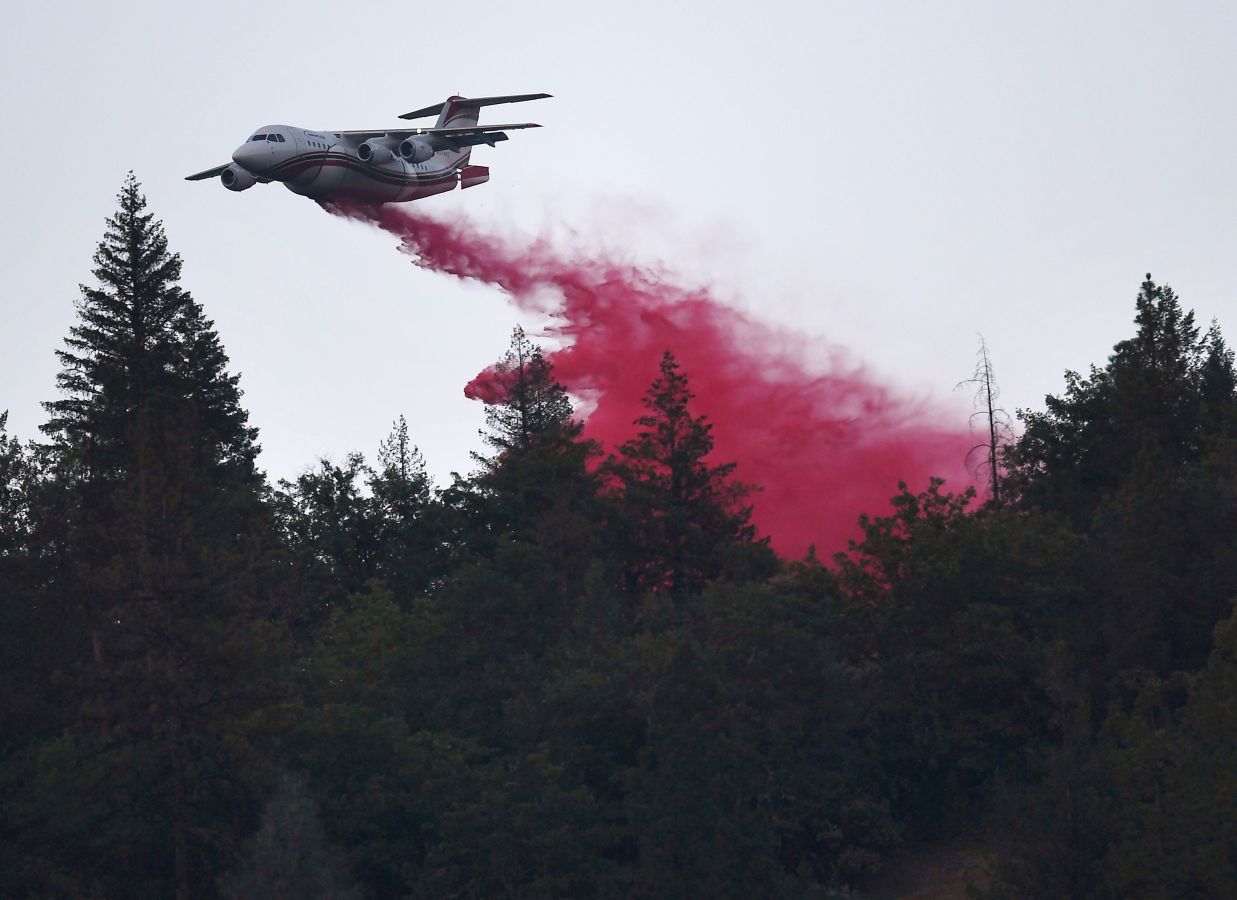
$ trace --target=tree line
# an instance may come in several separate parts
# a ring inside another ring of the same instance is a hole
[[[495,372],[504,394],[489,405],[474,472],[436,487],[401,417],[370,459],[356,453],[273,485],[257,467],[258,441],[213,322],[180,283],[180,261],[130,175],[94,257],[94,286],[83,286],[40,441],[0,434],[0,895],[26,898],[855,897],[912,849],[942,835],[990,832],[1005,837],[988,897],[1220,897],[1237,891],[1237,373],[1218,325],[1203,330],[1171,289],[1147,277],[1137,295],[1133,337],[1022,419],[1022,434],[991,450],[995,501],[938,481],[900,488],[889,513],[861,519],[862,537],[833,559],[780,560],[752,525],[743,473],[712,459],[712,427],[668,347],[628,442],[607,452],[586,438],[548,361],[519,328]]]

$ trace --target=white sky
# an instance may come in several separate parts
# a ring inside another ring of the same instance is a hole
[[[461,395],[464,383],[503,352],[517,314],[499,293],[414,269],[385,236],[334,219],[276,184],[233,195],[216,182],[185,183],[183,176],[222,162],[255,127],[273,122],[332,129],[394,126],[397,114],[459,94],[550,92],[555,99],[491,110],[482,121],[540,121],[545,127],[473,156],[493,170],[489,185],[422,201],[427,209],[460,209],[493,226],[567,235],[713,281],[738,306],[851,349],[896,386],[945,400],[973,367],[977,331],[988,339],[1006,407],[1039,407],[1067,370],[1104,362],[1113,343],[1132,333],[1133,300],[1144,271],[1173,285],[1203,323],[1216,316],[1237,344],[1237,5],[1231,2],[708,2],[342,3],[222,2],[24,3],[6,11],[0,46],[4,140],[3,292],[0,296],[0,410],[10,409],[9,432],[33,438],[54,389],[55,353],[73,320],[73,305],[126,170],[134,169],[184,264],[184,282],[216,322],[264,447],[263,463],[273,477],[292,476],[320,456],[373,451],[400,412],[441,482],[450,469],[467,470],[483,409]]]

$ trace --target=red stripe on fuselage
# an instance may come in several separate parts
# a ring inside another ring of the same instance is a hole
[[[394,186],[426,185],[438,183],[455,176],[458,167],[455,163],[446,169],[432,173],[400,173],[381,170],[342,154],[304,154],[286,161],[273,169],[270,177],[282,181],[291,180],[311,169],[328,166],[348,168],[378,182]]]

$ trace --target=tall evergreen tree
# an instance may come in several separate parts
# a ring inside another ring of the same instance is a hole
[[[1197,459],[1215,424],[1203,416],[1202,386],[1205,373],[1212,370],[1211,381],[1222,377],[1224,348],[1217,327],[1201,338],[1192,311],[1185,311],[1172,288],[1154,283],[1148,275],[1136,300],[1136,335],[1117,344],[1105,368],[1092,367],[1088,376],[1066,372],[1067,386],[1063,396],[1047,396],[1045,412],[1019,412],[1026,429],[1020,440],[1006,449],[1006,459],[1012,466],[1012,482],[1025,504],[1068,514],[1076,526],[1086,526],[1100,499],[1126,481],[1140,456],[1170,467]]]
[[[510,348],[493,368],[493,375],[501,392],[497,402],[486,404],[486,430],[481,432],[483,440],[496,454],[494,458],[477,457],[483,465],[492,466],[503,454],[527,451],[536,444],[551,441],[562,436],[576,437],[582,428],[574,420],[571,402],[563,386],[553,377],[551,365],[544,357],[540,348],[533,344],[519,325],[513,329]]]
[[[658,376],[642,399],[648,413],[635,421],[641,429],[636,437],[622,445],[618,457],[609,459],[606,470],[618,482],[621,529],[629,546],[627,571],[633,587],[669,592],[675,598],[699,591],[707,580],[723,576],[751,575],[771,572],[773,559],[766,540],[758,540],[750,518],[750,507],[742,505],[751,487],[731,479],[735,463],[711,464],[706,459],[713,449],[712,424],[688,409],[693,395],[672,353],[666,351],[661,361]]]
[[[438,501],[422,454],[410,440],[407,422],[402,414],[379,446],[377,468],[371,475],[369,483],[377,526],[377,574],[403,602],[408,602],[444,573],[447,563],[446,532],[441,505]]]
[[[584,552],[582,543],[591,530],[579,516],[590,510],[598,489],[588,462],[599,452],[594,442],[582,438],[583,425],[575,418],[572,403],[563,385],[555,378],[551,364],[518,326],[513,330],[510,347],[493,369],[499,391],[486,408],[486,429],[480,433],[492,455],[473,454],[481,467],[473,482],[483,501],[486,529],[530,542],[560,544],[563,551]],[[483,536],[474,529],[474,540]]]
[[[40,625],[50,624],[38,621],[38,583],[42,580],[35,568],[35,553],[32,543],[34,497],[37,473],[33,459],[19,441],[6,435],[7,412],[0,412],[0,757],[35,727],[30,717],[36,696],[30,689],[32,678],[46,672],[47,661],[39,659],[42,648]]]
[[[1064,396],[1047,398],[1046,412],[1023,414],[1027,429],[1005,454],[1022,508],[1066,515],[1076,531],[1087,535],[1083,564],[1092,588],[1087,594],[1087,628],[1080,630],[1075,655],[1092,675],[1097,692],[1119,673],[1148,668],[1164,676],[1177,669],[1195,670],[1206,659],[1210,633],[1237,588],[1235,539],[1232,419],[1237,405],[1233,361],[1216,324],[1204,335],[1171,288],[1155,284],[1148,275],[1136,300],[1135,335],[1116,344],[1105,368],[1092,367],[1089,378],[1069,372]]]
[[[327,841],[320,818],[318,806],[311,796],[304,778],[284,772],[277,781],[274,793],[264,806],[261,827],[246,842],[242,866],[221,879],[222,894],[230,900],[250,900],[260,897],[270,900],[360,900],[360,889],[352,883],[343,854]]]
[[[1218,323],[1213,321],[1205,337],[1206,355],[1200,374],[1200,395],[1202,421],[1218,441],[1237,439],[1237,364],[1233,350],[1228,347],[1221,333]]]
[[[200,459],[255,488],[262,480],[253,466],[257,454],[256,435],[240,405],[239,376],[227,373],[227,356],[201,306],[180,285],[181,259],[169,251],[163,226],[149,213],[137,179],[130,172],[119,195],[117,213],[107,219],[105,235],[94,255],[96,286],[82,285],[77,320],[58,355],[62,368],[56,379],[63,398],[44,404],[51,417],[43,427],[79,479],[98,485],[126,477],[139,447],[139,429],[157,413],[191,417],[199,434],[193,450]]]
[[[0,559],[8,558],[23,550],[28,540],[30,528],[29,472],[30,466],[20,442],[7,436],[6,430],[8,410],[0,413]]]
[[[178,283],[181,266],[130,173],[94,258],[96,286],[83,286],[77,321],[59,354],[61,399],[47,403],[50,451],[67,512],[58,561],[63,608],[79,627],[78,640],[61,649],[63,665],[78,694],[78,725],[42,757],[40,777],[70,793],[51,802],[72,803],[77,768],[86,766],[97,789],[70,820],[92,833],[66,858],[67,847],[42,848],[64,875],[89,890],[114,891],[120,883],[180,898],[209,894],[212,870],[228,846],[229,823],[244,810],[245,789],[238,775],[238,723],[263,701],[270,683],[260,667],[268,646],[266,621],[272,613],[271,543],[255,440],[218,336],[198,303]]]
[[[292,482],[281,479],[276,499],[285,540],[301,556],[299,568],[306,588],[316,601],[328,606],[361,589],[370,578],[377,577],[378,525],[373,514],[373,504],[365,489],[365,480],[371,472],[361,453],[349,453],[341,466],[323,457],[315,469],[305,471]]]

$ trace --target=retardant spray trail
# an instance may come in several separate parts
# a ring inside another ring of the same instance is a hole
[[[550,330],[570,343],[549,355],[558,379],[584,404],[586,433],[611,451],[634,434],[633,420],[644,413],[640,401],[656,376],[663,351],[673,351],[695,394],[694,409],[713,423],[715,461],[738,463],[735,477],[763,488],[752,497],[754,522],[783,556],[801,556],[813,543],[822,554],[842,549],[856,535],[859,513],[886,514],[900,479],[921,490],[930,475],[944,476],[956,491],[973,482],[963,461],[973,442],[964,425],[943,427],[933,422],[930,411],[880,385],[836,348],[825,351],[798,335],[760,323],[718,302],[706,289],[685,289],[650,271],[555,248],[541,241],[516,248],[464,221],[448,222],[386,206],[329,211],[372,223],[400,239],[402,248],[419,267],[501,287],[521,306],[553,313],[556,323]],[[493,399],[491,381],[483,371],[464,391],[477,399]]]

